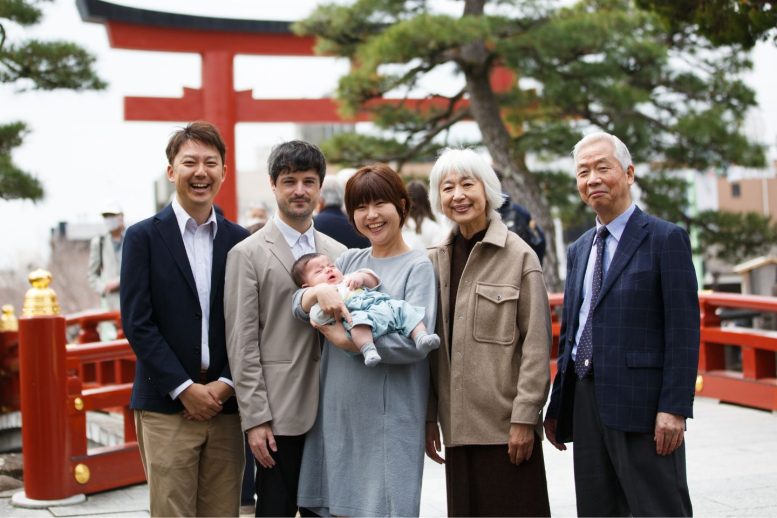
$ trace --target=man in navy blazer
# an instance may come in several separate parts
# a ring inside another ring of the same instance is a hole
[[[126,231],[121,272],[121,311],[124,332],[137,357],[136,374],[130,405],[134,410],[138,441],[150,492],[151,516],[237,516],[244,460],[243,440],[226,352],[223,301],[226,259],[228,251],[248,234],[246,230],[226,220],[214,210],[213,201],[225,177],[225,146],[216,128],[209,123],[194,122],[174,133],[167,146],[167,178],[175,185],[176,193],[172,202],[156,215],[132,226]]]
[[[632,201],[630,187],[634,180],[634,169],[628,149],[616,136],[597,132],[582,139],[574,148],[577,183],[580,198],[596,212],[596,225],[569,247],[557,372],[544,425],[549,441],[562,451],[566,442],[574,441],[573,455],[578,515],[583,516],[691,516],[692,510],[686,479],[684,440],[685,420],[691,417],[699,347],[699,313],[697,285],[688,235],[682,228],[642,212]]]

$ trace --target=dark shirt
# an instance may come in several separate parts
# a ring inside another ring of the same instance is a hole
[[[345,213],[338,206],[326,206],[314,219],[314,226],[316,230],[336,240],[348,248],[365,248],[370,246],[370,241],[357,233],[350,223]]]
[[[458,232],[455,234],[452,247],[450,280],[449,321],[450,325],[449,336],[453,337],[453,326],[457,295],[459,284],[469,256],[475,245],[483,239],[487,232],[487,228],[472,236],[470,239],[465,238]],[[452,345],[454,341],[452,338],[449,342]]]

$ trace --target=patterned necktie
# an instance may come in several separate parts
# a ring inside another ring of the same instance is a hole
[[[583,331],[577,349],[575,363],[575,372],[579,378],[585,377],[588,373],[592,365],[592,322],[594,307],[597,302],[603,279],[603,258],[606,238],[610,234],[606,227],[602,225],[597,232],[596,237],[596,257],[593,274],[592,283],[592,290],[589,310]]]

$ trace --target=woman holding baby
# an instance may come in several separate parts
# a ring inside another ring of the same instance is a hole
[[[400,332],[390,332],[373,340],[381,361],[368,366],[343,325],[342,318],[351,319],[336,286],[323,283],[297,292],[294,299],[294,313],[303,320],[309,317],[305,310],[317,302],[322,311],[334,317],[334,324],[318,326],[325,339],[322,354],[320,404],[316,422],[306,439],[298,492],[298,504],[320,515],[377,516],[417,516],[419,512],[429,374],[428,349],[416,346],[413,339]],[[402,237],[401,228],[407,216],[410,202],[401,177],[385,164],[374,164],[360,169],[346,184],[345,205],[351,224],[371,242],[371,248],[347,250],[334,264],[345,274],[360,271],[373,272],[379,280],[376,290],[414,306],[424,308],[423,323],[428,333],[433,333],[436,313],[436,284],[432,265],[424,252],[411,250]]]

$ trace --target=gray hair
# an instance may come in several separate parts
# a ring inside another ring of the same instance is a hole
[[[438,212],[443,214],[439,190],[444,177],[450,172],[462,176],[475,178],[483,183],[487,204],[486,210],[488,220],[501,220],[498,210],[504,200],[501,189],[501,184],[494,170],[484,159],[471,149],[458,149],[446,148],[441,154],[435,163],[430,174],[430,204]]]
[[[572,154],[575,163],[577,163],[577,156],[580,148],[591,143],[601,141],[608,141],[613,145],[616,158],[625,172],[629,166],[633,164],[630,152],[625,144],[616,136],[605,132],[601,131],[586,135],[578,142],[574,146]]]
[[[328,206],[335,206],[342,207],[344,199],[344,190],[342,185],[337,178],[330,176],[325,176],[320,192],[320,197],[325,207]]]

